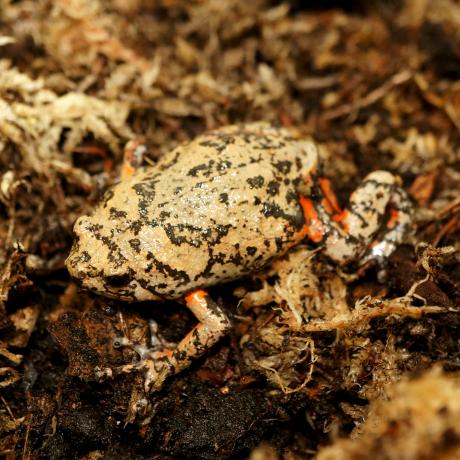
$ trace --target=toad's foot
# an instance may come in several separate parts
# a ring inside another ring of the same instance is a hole
[[[136,371],[145,373],[144,390],[147,393],[159,390],[167,377],[175,373],[173,365],[171,364],[174,351],[172,350],[166,350],[162,351],[151,351],[148,353],[143,353],[139,362],[122,366],[117,369],[118,373],[131,373]]]
[[[192,361],[203,354],[223,336],[227,333],[230,327],[230,322],[227,316],[205,291],[197,290],[186,295],[185,300],[187,306],[197,318],[199,322],[177,345],[174,349],[168,349],[158,350],[158,346],[151,348],[137,346],[133,347],[141,359],[136,363],[128,364],[119,368],[118,372],[126,373],[136,371],[145,371],[144,385],[146,393],[158,391],[167,377],[177,373],[189,366]],[[119,345],[133,346],[126,339],[120,339]]]
[[[139,170],[142,164],[144,155],[145,155],[147,149],[143,140],[130,140],[126,145],[124,151],[122,168],[121,169],[121,177],[124,178],[132,176],[135,172]]]

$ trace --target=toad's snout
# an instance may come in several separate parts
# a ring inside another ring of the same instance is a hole
[[[88,276],[91,258],[90,254],[86,251],[79,251],[79,242],[80,241],[76,240],[67,259],[65,263],[69,272],[71,276],[77,280],[81,280],[87,276]]]

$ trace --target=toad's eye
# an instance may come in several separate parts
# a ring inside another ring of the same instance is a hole
[[[125,274],[115,275],[113,275],[105,277],[105,281],[107,285],[114,288],[118,288],[122,287],[126,285],[130,282],[130,277],[126,272]]]

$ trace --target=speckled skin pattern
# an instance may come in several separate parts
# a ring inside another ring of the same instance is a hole
[[[198,319],[198,323],[172,350],[135,344],[126,337],[118,341],[135,349],[140,360],[119,367],[115,372],[129,372],[140,370],[145,372],[144,388],[146,393],[160,389],[166,377],[181,371],[228,332],[231,324],[225,313],[204,290],[209,286],[238,278],[263,266],[307,237],[322,245],[322,253],[340,265],[354,261],[385,260],[410,230],[412,207],[405,193],[399,186],[399,179],[386,171],[373,171],[351,195],[348,209],[341,209],[328,180],[319,174],[317,147],[313,142],[292,139],[287,130],[273,128],[263,122],[239,126],[231,126],[204,134],[164,156],[155,166],[136,172],[130,160],[137,157],[137,150],[126,149],[124,178],[107,192],[91,215],[79,218],[75,225],[76,240],[66,263],[70,273],[86,288],[107,296],[132,301],[175,299],[182,300]],[[112,376],[114,369],[104,368],[96,371],[97,376]],[[130,409],[131,414],[139,413],[139,408],[134,404]]]
[[[204,134],[166,154],[156,165],[123,180],[108,191],[91,215],[79,218],[75,225],[76,240],[66,264],[72,276],[80,280],[84,287],[108,296],[131,301],[176,299],[193,290],[235,279],[264,266],[273,258],[281,255],[304,238],[305,217],[298,200],[301,187],[304,194],[310,180],[316,169],[318,160],[317,149],[313,142],[293,140],[286,131],[260,123],[244,126],[232,126]]]

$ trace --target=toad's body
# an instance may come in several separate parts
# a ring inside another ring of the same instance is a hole
[[[82,280],[84,285],[99,292],[129,300],[176,299],[193,290],[240,277],[244,274],[259,269],[275,256],[284,252],[304,238],[302,231],[305,221],[299,201],[299,186],[317,165],[317,149],[311,142],[295,142],[279,135],[279,131],[266,129],[266,133],[237,132],[235,128],[203,135],[165,155],[156,166],[125,179],[108,191],[92,216],[80,218],[74,228],[81,241],[76,244],[68,264],[73,275]]]
[[[195,291],[219,283],[235,279],[260,268],[308,236],[314,241],[323,243],[325,254],[339,263],[345,263],[367,254],[367,258],[387,256],[401,240],[410,225],[410,205],[391,174],[383,171],[371,173],[351,198],[349,211],[340,210],[327,181],[319,176],[317,147],[313,142],[294,140],[285,130],[259,123],[243,126],[232,126],[204,134],[164,156],[156,165],[126,178],[110,189],[90,216],[80,218],[75,225],[76,241],[67,262],[70,273],[81,281],[83,286],[107,296],[133,301],[185,298],[188,306],[202,323],[170,353],[156,352],[157,362],[164,362],[167,369],[163,374],[175,372],[188,365],[191,357],[200,354],[228,329],[228,320],[216,304],[202,291]],[[158,387],[164,377],[159,376],[158,363],[150,368],[150,386]],[[385,235],[379,243],[372,240],[384,222],[385,212],[390,212]]]

